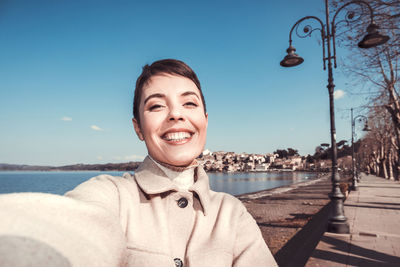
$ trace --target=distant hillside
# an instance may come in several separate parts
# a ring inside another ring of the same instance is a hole
[[[27,165],[5,164],[0,164],[0,171],[84,171],[88,170],[99,171],[132,171],[136,169],[141,162],[128,162],[126,163],[118,163],[96,164],[78,164],[62,166],[41,166]]]

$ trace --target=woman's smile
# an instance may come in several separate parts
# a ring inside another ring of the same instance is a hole
[[[185,131],[180,131],[172,132],[174,131],[169,131],[162,136],[162,139],[174,144],[183,144],[187,142],[191,138],[193,134],[189,132]],[[185,142],[182,142],[183,141]]]

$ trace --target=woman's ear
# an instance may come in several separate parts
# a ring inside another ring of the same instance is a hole
[[[144,141],[144,137],[143,135],[139,124],[135,118],[132,119],[132,120],[134,128],[135,131],[138,137],[141,141]]]

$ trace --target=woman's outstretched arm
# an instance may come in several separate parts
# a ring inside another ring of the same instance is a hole
[[[82,201],[62,196],[38,193],[17,193],[0,195],[0,266],[122,266],[126,245],[124,236],[118,219],[105,209],[96,205],[89,204]]]

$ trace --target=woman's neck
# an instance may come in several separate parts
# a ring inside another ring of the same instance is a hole
[[[148,157],[155,162],[158,166],[176,186],[180,189],[184,190],[188,190],[190,186],[194,185],[194,171],[198,164],[196,160],[193,161],[193,163],[186,167],[176,166],[160,162],[155,160],[150,156]]]

